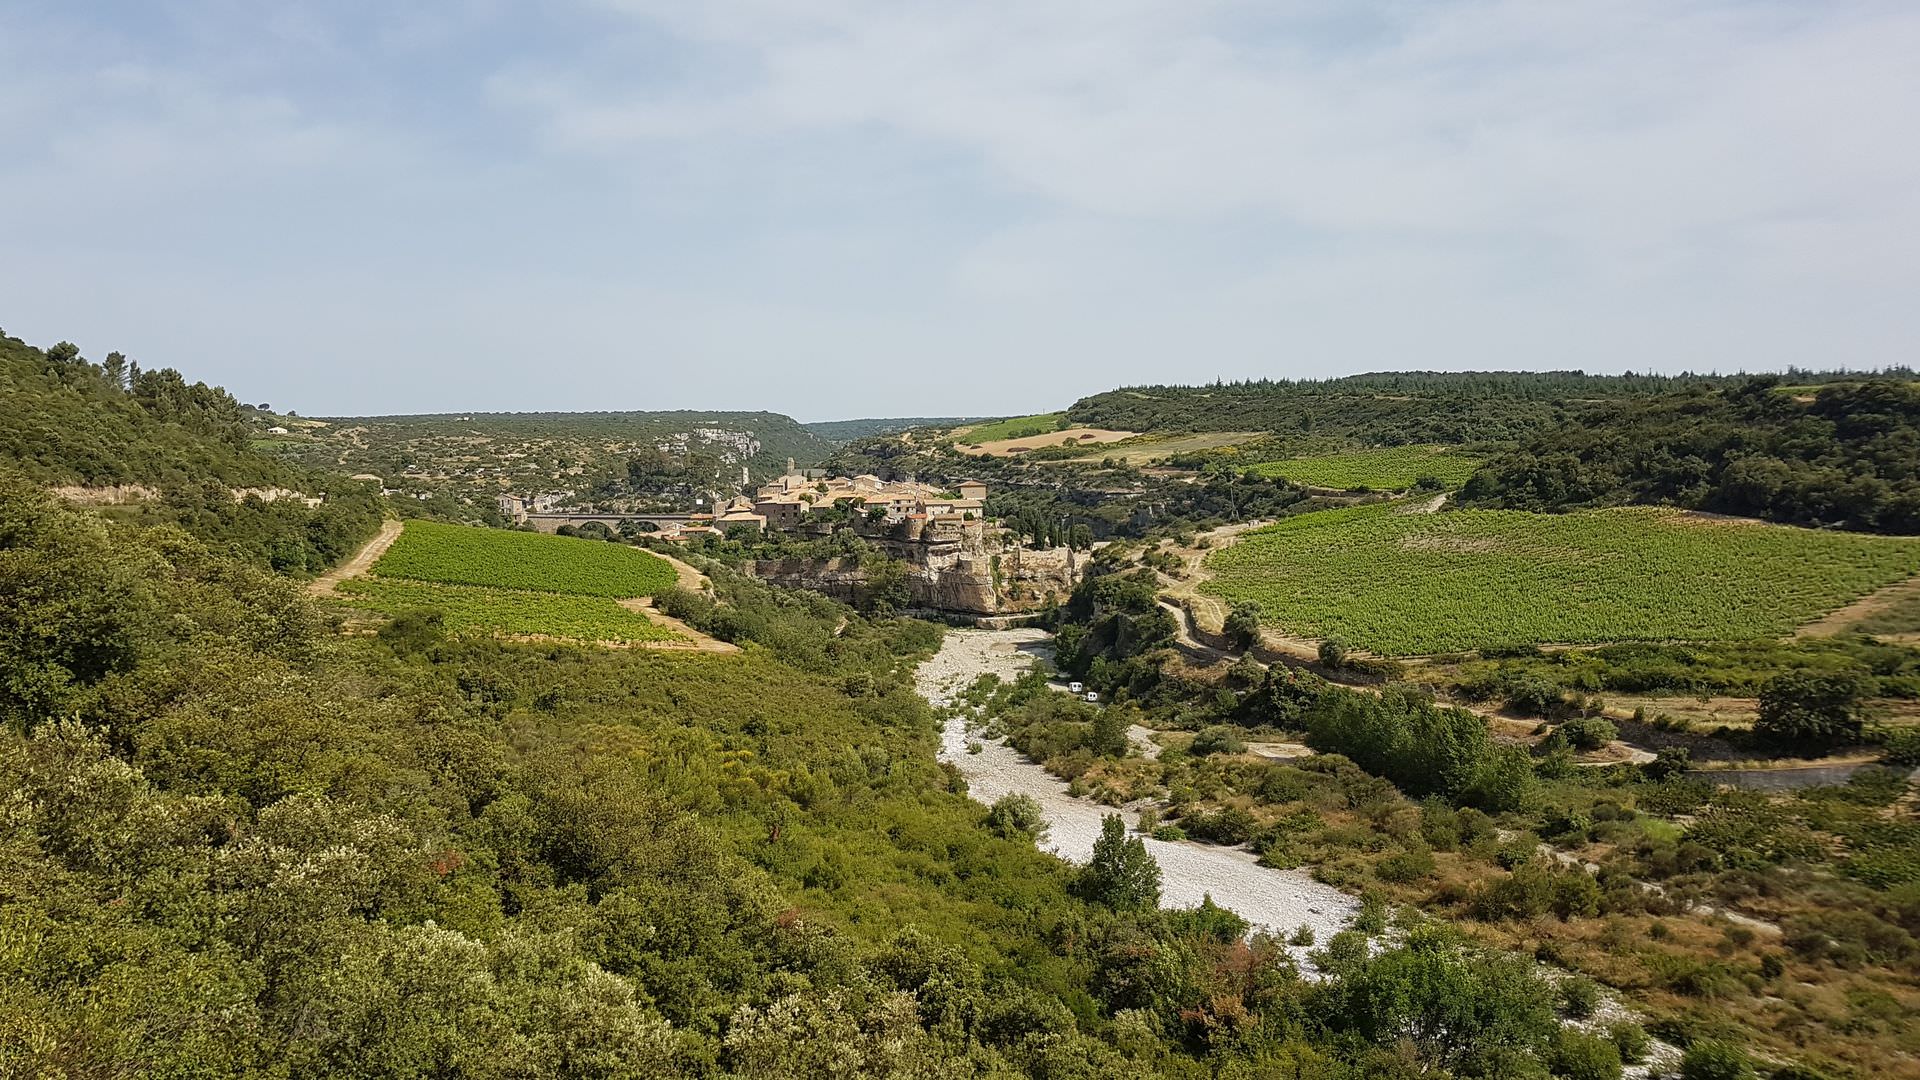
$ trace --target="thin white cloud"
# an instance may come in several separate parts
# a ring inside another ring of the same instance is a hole
[[[8,329],[159,356],[312,411],[433,408],[457,385],[463,407],[762,405],[809,414],[1021,410],[1125,382],[1404,367],[1713,367],[1907,363],[1920,328],[1920,145],[1920,7],[1873,0],[1808,5],[1768,0],[1109,0],[1105,3],[587,0],[571,7],[474,0],[455,5],[174,0],[161,44],[107,21],[0,15],[0,134],[16,151],[0,169],[0,232],[46,253],[0,268]]]

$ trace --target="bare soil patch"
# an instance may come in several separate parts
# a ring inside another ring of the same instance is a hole
[[[1800,627],[1793,636],[1797,638],[1816,636],[1830,636],[1846,632],[1854,625],[1907,604],[1920,603],[1920,575],[1882,588]]]
[[[1115,457],[1130,466],[1141,466],[1173,455],[1219,449],[1261,438],[1261,432],[1212,432],[1161,438],[1149,438],[1107,451],[1090,453],[1084,457]],[[1188,470],[1173,470],[1183,473]]]

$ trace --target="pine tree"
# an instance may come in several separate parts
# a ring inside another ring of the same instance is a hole
[[[1095,844],[1091,861],[1085,873],[1084,883],[1089,898],[1116,910],[1144,910],[1156,907],[1160,898],[1161,870],[1140,838],[1131,836],[1119,815],[1108,815],[1103,819],[1102,834]]]

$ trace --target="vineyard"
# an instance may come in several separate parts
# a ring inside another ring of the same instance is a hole
[[[977,444],[1000,440],[1021,438],[1049,433],[1060,430],[1064,425],[1065,413],[1050,413],[995,420],[966,429],[963,434],[964,441],[970,444]]]
[[[1459,487],[1479,465],[1482,459],[1440,446],[1421,445],[1369,449],[1259,463],[1252,470],[1263,477],[1284,477],[1309,486],[1345,490],[1364,488],[1393,491],[1406,489],[1423,477],[1434,477],[1448,488]]]
[[[444,614],[447,629],[456,634],[500,634],[508,636],[543,636],[593,642],[634,643],[675,640],[679,636],[605,597],[521,591],[466,585],[453,585],[394,578],[365,578],[345,581],[340,588],[354,606],[391,616],[414,610],[431,609]]]
[[[414,521],[374,567],[376,577],[596,597],[620,598],[653,595],[675,584],[673,567],[651,554],[620,544],[575,538]]]
[[[1628,508],[1555,515],[1508,511],[1463,511],[1410,515],[1402,505],[1386,504],[1310,513],[1252,533],[1207,561],[1214,576],[1202,589],[1231,601],[1256,600],[1270,623],[1287,632],[1312,637],[1333,637],[1387,655],[1415,655],[1509,644],[1669,640],[1727,640],[1777,636],[1880,587],[1920,572],[1920,540],[1829,532],[1699,517],[1668,509]]]

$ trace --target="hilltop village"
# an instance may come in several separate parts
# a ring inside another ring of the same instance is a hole
[[[545,532],[614,531],[682,543],[783,533],[819,539],[849,528],[864,550],[900,563],[905,602],[918,609],[989,620],[1029,612],[1065,597],[1076,581],[1076,557],[1070,549],[1029,550],[986,520],[987,484],[965,479],[946,486],[913,481],[888,481],[870,473],[849,477],[800,467],[790,458],[780,476],[732,498],[713,493],[693,512],[652,514],[585,509],[572,503],[571,492],[499,497],[499,510],[512,524]],[[836,554],[814,557],[790,555],[746,561],[742,569],[764,580],[856,603],[870,598],[875,586],[873,563],[856,555]]]
[[[870,525],[905,526],[909,535],[917,538],[930,523],[983,522],[988,485],[971,479],[946,487],[911,481],[887,481],[869,473],[851,477],[829,475],[826,470],[798,468],[790,457],[782,474],[745,495],[709,495],[711,510],[657,514],[609,512],[574,507],[572,491],[526,495],[502,494],[496,499],[501,515],[511,523],[550,532],[595,521],[614,528],[631,522],[662,539],[695,540],[745,526],[756,531],[797,529],[822,516],[822,511],[835,511],[838,518],[851,513],[856,520]]]

